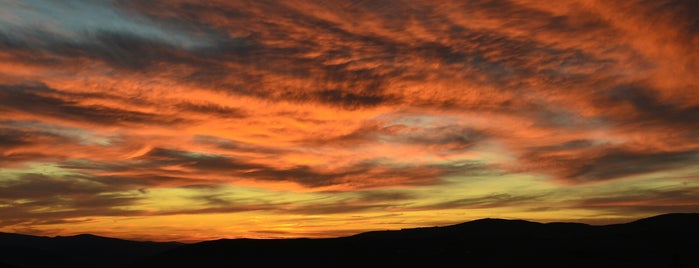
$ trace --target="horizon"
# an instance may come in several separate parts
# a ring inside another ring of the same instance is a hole
[[[699,3],[690,0],[648,1],[571,0],[548,3],[533,0],[411,1],[289,1],[97,0],[1,0],[0,5],[0,232],[50,236],[84,233],[124,239],[141,238],[154,241],[201,241],[230,237],[335,237],[369,231],[448,225],[483,218],[523,219],[538,222],[620,223],[660,214],[699,212]]]
[[[630,221],[613,223],[599,224],[593,224],[578,222],[544,222],[532,221],[524,219],[506,218],[483,218],[460,222],[453,224],[437,226],[422,226],[398,229],[370,230],[352,234],[339,236],[319,237],[260,237],[256,238],[242,237],[223,237],[207,240],[184,240],[180,241],[176,240],[149,240],[129,239],[105,236],[88,233],[80,233],[68,235],[42,236],[40,235],[36,237],[55,238],[67,238],[81,236],[91,236],[103,238],[124,240],[138,242],[176,243],[189,244],[194,244],[203,242],[223,240],[234,240],[238,239],[247,240],[251,239],[256,240],[268,240],[291,239],[328,239],[349,237],[374,232],[398,232],[413,229],[418,229],[441,228],[460,225],[478,221],[491,220],[518,221],[522,221],[531,223],[546,224],[564,223],[581,224],[596,227],[630,224],[642,220],[673,215],[688,215],[692,214],[699,215],[699,212],[695,213],[671,213],[661,214],[635,219]],[[0,232],[6,234],[17,235],[36,236],[36,235],[17,233],[10,233]]]

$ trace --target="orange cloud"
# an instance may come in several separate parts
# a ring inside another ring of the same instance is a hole
[[[220,221],[219,215],[255,215],[268,218],[270,231],[285,235],[330,234],[335,222],[350,223],[346,215],[367,216],[354,231],[381,227],[379,214],[399,227],[415,226],[437,214],[432,223],[455,222],[478,216],[494,216],[472,211],[486,209],[496,215],[562,220],[615,214],[617,218],[674,211],[671,205],[642,209],[654,200],[693,209],[699,150],[698,31],[697,6],[689,1],[566,1],[554,4],[528,0],[347,2],[343,1],[247,1],[180,1],[87,3],[73,8],[40,0],[24,5],[8,5],[9,12],[0,13],[0,138],[0,211],[5,229],[54,230],[51,226],[81,226],[87,231],[100,231],[92,217],[127,220],[137,225],[129,230],[142,233],[155,227],[155,219],[206,217]],[[646,194],[607,200],[607,193],[594,185],[617,185],[641,187]],[[323,219],[296,229],[282,228],[284,220],[301,215]],[[251,199],[218,200],[234,191],[227,187],[244,187]],[[585,192],[588,199],[574,202],[555,195],[555,191]],[[520,182],[521,193],[499,181]],[[664,176],[688,178],[683,186]],[[667,199],[665,193],[682,193],[681,200]],[[247,235],[264,235],[266,230],[248,230]],[[173,222],[172,230],[185,230]],[[400,191],[388,196],[380,191]],[[278,194],[257,195],[268,190]]]

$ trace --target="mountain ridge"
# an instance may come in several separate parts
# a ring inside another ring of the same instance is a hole
[[[330,238],[258,239],[245,238],[212,240],[189,244],[166,242],[140,242],[87,234],[53,237],[0,233],[0,267],[33,268],[38,267],[193,267],[302,265],[308,267],[324,267],[387,266],[409,266],[422,265],[431,267],[452,266],[483,267],[513,266],[532,267],[699,267],[699,257],[694,256],[699,250],[699,213],[676,213],[659,215],[619,224],[599,225],[565,222],[540,223],[531,221],[487,218],[452,225],[366,232],[344,237]]]

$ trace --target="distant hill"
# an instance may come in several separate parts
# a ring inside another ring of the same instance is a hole
[[[699,267],[699,214],[667,214],[623,224],[597,226],[575,223],[539,223],[520,220],[485,219],[450,226],[369,232],[347,237],[320,239],[224,239],[191,244],[137,242],[86,235],[52,238],[0,233],[0,267],[245,267],[269,267],[276,266],[297,267],[397,267],[401,266],[446,267]]]
[[[27,268],[36,267],[129,267],[134,261],[163,252],[182,245],[181,243],[167,242],[169,243],[141,242],[131,241],[85,234],[76,236],[56,237],[44,237],[4,233],[0,233],[0,268],[7,267]]]
[[[342,238],[322,239],[254,240],[248,239],[220,240],[182,246],[152,257],[138,264],[138,267],[269,267],[277,266],[297,267],[520,267],[699,267],[699,214],[668,214],[624,224],[597,226],[573,223],[551,223],[545,224],[518,220],[484,219],[451,226],[370,232]]]

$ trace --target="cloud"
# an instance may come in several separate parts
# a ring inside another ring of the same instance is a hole
[[[232,117],[245,117],[245,112],[240,109],[232,107],[228,107],[219,105],[212,103],[204,104],[200,104],[184,102],[177,105],[177,107],[181,109],[185,112],[192,112],[199,113],[203,115],[212,115],[229,118]]]
[[[528,162],[530,170],[546,170],[556,175],[562,180],[572,182],[590,182],[624,178],[635,175],[657,172],[689,167],[693,166],[699,159],[699,150],[677,151],[638,150],[630,146],[617,146],[606,144],[595,144],[590,141],[582,140],[574,140],[559,145],[531,148],[527,154],[523,156],[523,161]]]
[[[695,151],[662,153],[653,153],[635,152],[610,149],[609,151],[581,166],[570,176],[585,181],[618,178],[622,178],[631,175],[647,173],[675,168],[691,166],[698,160],[699,153]]]
[[[57,137],[48,133],[36,133],[20,130],[8,128],[0,128],[0,148],[6,150],[18,147],[30,145],[38,142],[42,140],[51,141],[57,138]],[[60,140],[56,141],[60,143]]]
[[[413,209],[426,210],[453,209],[457,208],[468,209],[480,209],[495,208],[513,206],[521,206],[524,204],[535,204],[546,197],[542,195],[538,196],[518,195],[501,194],[496,193],[485,196],[469,198],[465,198],[454,200],[445,201],[418,207]]]
[[[610,213],[621,215],[633,213],[641,213],[648,215],[666,213],[691,213],[699,207],[697,200],[699,193],[696,188],[688,188],[684,189],[658,189],[629,192],[615,196],[591,198],[578,202],[577,207],[581,208],[601,210]]]
[[[0,215],[4,218],[1,222],[5,225],[12,225],[20,223],[28,224],[51,224],[55,221],[68,218],[112,215],[131,215],[135,212],[120,207],[131,205],[141,199],[136,196],[123,196],[108,193],[120,190],[115,185],[103,184],[86,177],[76,176],[52,176],[32,173],[22,175],[13,180],[3,179],[0,183],[1,202],[5,205],[0,208]]]
[[[599,105],[609,107],[617,107],[618,114],[612,114],[609,116],[618,116],[621,122],[641,123],[655,125],[661,125],[676,128],[679,132],[684,129],[696,127],[699,123],[699,105],[684,105],[667,101],[663,101],[659,94],[641,86],[627,85],[623,85],[616,88],[612,88],[605,94],[601,96]]]
[[[117,125],[133,123],[142,124],[175,124],[178,120],[171,121],[160,117],[156,115],[143,112],[126,110],[98,105],[81,105],[75,101],[67,100],[57,97],[50,96],[59,92],[47,88],[41,87],[32,87],[13,85],[0,85],[0,96],[3,101],[0,101],[0,108],[10,114],[15,114],[48,117],[53,119],[64,120],[70,120],[92,124],[98,124]]]
[[[695,107],[663,101],[645,74],[631,84],[614,74],[627,60],[634,70],[644,72],[644,65],[629,58],[644,51],[622,52],[634,40],[621,40],[617,43],[581,40],[579,36],[588,33],[600,34],[606,38],[625,30],[624,18],[594,15],[597,3],[573,13],[580,4],[544,6],[528,2],[480,1],[466,4],[446,3],[436,6],[426,3],[403,3],[390,9],[360,3],[347,7],[346,14],[333,10],[326,14],[306,10],[297,6],[260,3],[247,7],[218,3],[215,9],[194,3],[181,2],[170,5],[155,3],[151,5],[128,4],[114,10],[108,5],[88,5],[81,8],[97,10],[123,22],[122,26],[111,28],[106,26],[88,31],[89,42],[65,42],[58,33],[41,38],[52,45],[40,49],[65,59],[86,57],[99,60],[118,70],[133,72],[146,68],[151,73],[163,64],[178,66],[178,70],[164,72],[165,77],[186,84],[195,84],[215,92],[259,98],[271,101],[315,102],[344,109],[409,106],[492,113],[538,121],[543,132],[557,128],[599,128],[607,125],[652,120],[659,128],[673,122],[683,124],[672,128],[684,128],[693,122]],[[155,122],[166,115],[123,110],[97,105],[83,105],[25,88],[13,98],[21,104],[4,104],[15,110],[28,105],[22,103],[45,103],[44,107],[30,112],[41,114],[57,114],[80,121],[113,124],[138,122],[142,124],[188,122],[181,118],[171,118],[174,122]],[[203,34],[217,36],[210,40],[216,48],[208,51],[187,48],[168,43],[159,36],[170,29],[155,27],[148,22],[166,22],[182,33],[196,29],[206,29]],[[183,114],[192,112],[219,118],[243,116],[242,110],[215,103],[182,102],[176,105]],[[21,50],[36,50],[11,34],[6,34],[7,45]],[[679,11],[683,1],[659,7],[662,14]],[[342,139],[361,136],[370,141],[378,135],[362,132],[370,129],[360,129]],[[347,24],[341,18],[356,16],[367,19],[356,25]],[[340,3],[320,5],[303,3],[319,11]],[[690,21],[681,25],[694,34],[691,18],[679,16]],[[62,27],[74,32],[74,22],[62,21]],[[655,8],[634,3],[635,9],[648,10]],[[409,14],[406,18],[389,15],[395,12]],[[587,93],[591,86],[606,89]],[[567,93],[553,97],[550,90]],[[641,15],[665,18],[661,15],[642,13]],[[179,20],[171,14],[187,14]],[[51,89],[52,94],[65,94],[57,89]],[[462,148],[467,148],[475,142],[465,142]],[[416,137],[410,142],[417,143],[424,137]],[[254,17],[263,11],[268,17]],[[424,141],[440,144],[440,139]],[[613,105],[623,107],[616,109],[605,109]],[[218,13],[235,15],[224,18]],[[244,23],[249,26],[244,31],[240,26]],[[143,20],[124,20],[137,17]],[[574,99],[579,101],[568,107]]]
[[[57,179],[39,174],[27,174],[20,177],[17,181],[8,183],[3,183],[3,198],[10,199],[35,198],[42,197],[47,197],[63,195],[68,195],[93,194],[105,190],[106,187],[68,178]]]
[[[554,189],[621,182],[633,183],[643,177],[687,172],[699,163],[699,96],[696,75],[699,71],[699,22],[694,1],[568,1],[554,4],[528,0],[430,1],[256,1],[252,2],[210,1],[65,1],[8,1],[0,14],[0,172],[6,203],[29,198],[33,201],[1,208],[8,217],[39,224],[99,215],[206,215],[220,213],[271,213],[309,215],[371,214],[408,204],[428,204],[419,210],[405,209],[406,213],[482,208],[521,208],[530,202],[549,202],[553,197],[532,192],[485,194],[482,188],[441,201],[418,191],[454,187],[453,181],[467,182],[499,176],[537,177]],[[304,203],[274,200],[269,196],[253,201],[233,198],[214,189],[237,186],[293,193],[297,202],[306,193],[333,195],[332,202]],[[168,189],[182,209],[152,209],[162,204],[147,197]],[[31,211],[65,206],[71,209],[32,216]],[[200,192],[200,199],[180,197],[183,193]],[[48,167],[60,173],[37,172],[37,166]],[[646,194],[649,199],[658,197],[653,191]],[[694,198],[688,191],[685,202]]]
[[[145,175],[150,176],[160,173],[182,178],[178,181],[185,182],[184,178],[192,178],[192,182],[197,181],[197,177],[206,178],[222,183],[244,180],[256,180],[260,182],[291,182],[299,184],[305,187],[342,187],[349,190],[354,189],[408,185],[422,185],[439,183],[438,177],[450,174],[457,174],[461,172],[476,172],[486,169],[477,163],[463,163],[457,166],[447,165],[400,166],[367,161],[356,163],[330,170],[303,165],[298,165],[285,168],[279,168],[223,155],[202,154],[193,152],[156,148],[133,160],[129,160],[115,165],[97,166],[98,169],[114,172],[123,172],[140,177]],[[78,166],[64,165],[68,168],[81,168]],[[178,167],[174,171],[171,167]],[[96,167],[91,163],[87,165]]]
[[[147,38],[169,43],[186,48],[194,48],[206,46],[206,40],[202,40],[202,36],[198,36],[167,25],[159,25],[149,22],[147,18],[133,13],[128,13],[106,1],[91,1],[71,0],[59,4],[49,1],[40,0],[20,1],[10,0],[6,5],[8,15],[1,18],[0,23],[8,27],[4,30],[19,42],[27,44],[38,45],[48,36],[81,42],[90,42],[90,34],[96,32],[125,32],[141,38]],[[92,23],[83,23],[88,20]]]

